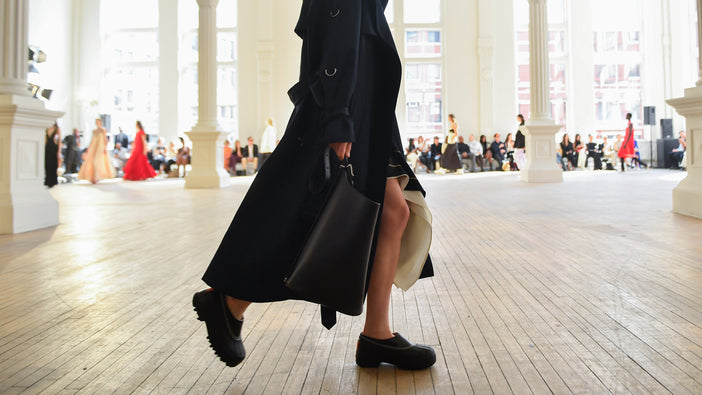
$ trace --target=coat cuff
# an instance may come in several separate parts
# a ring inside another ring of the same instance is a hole
[[[325,113],[324,120],[322,126],[322,132],[318,141],[321,145],[326,145],[330,143],[349,142],[355,142],[355,136],[354,132],[353,121],[348,113],[348,109],[344,108],[343,110],[332,113]]]

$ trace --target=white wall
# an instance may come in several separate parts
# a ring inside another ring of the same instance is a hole
[[[35,65],[40,72],[39,74],[28,74],[28,80],[44,88],[53,89],[51,98],[46,105],[47,109],[65,112],[65,116],[58,121],[64,135],[75,125],[75,114],[72,104],[74,83],[72,70],[73,66],[73,0],[29,0],[29,12],[28,37],[30,46],[37,46],[48,55],[46,62]]]

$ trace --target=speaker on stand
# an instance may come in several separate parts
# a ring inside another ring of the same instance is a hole
[[[650,144],[649,163],[650,166],[653,166],[653,144],[652,127],[656,124],[655,115],[655,106],[645,106],[643,111],[644,119],[644,125],[648,126]]]

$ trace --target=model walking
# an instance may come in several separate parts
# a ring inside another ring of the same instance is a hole
[[[86,155],[78,175],[78,179],[87,180],[94,184],[103,179],[112,178],[114,173],[107,153],[107,131],[102,125],[102,120],[98,118],[96,121],[96,129],[92,131],[92,136],[90,144],[87,150]]]
[[[200,319],[206,322],[210,342],[214,350],[227,365],[236,366],[245,356],[241,333],[245,310],[251,303],[277,301],[297,298],[282,282],[303,245],[314,217],[311,213],[319,205],[309,200],[309,184],[321,171],[323,176],[322,158],[326,147],[331,147],[339,159],[348,158],[354,169],[356,189],[382,206],[369,272],[365,327],[359,338],[355,363],[365,368],[385,362],[407,369],[423,369],[435,363],[435,353],[430,347],[413,344],[391,330],[388,313],[392,283],[406,290],[419,278],[433,275],[428,253],[431,237],[431,215],[424,200],[424,191],[404,159],[402,144],[394,112],[401,76],[401,64],[383,12],[388,0],[348,0],[344,9],[330,9],[326,0],[303,0],[301,15],[295,30],[303,40],[300,80],[288,93],[296,106],[281,142],[260,170],[238,210],[203,278],[212,288],[195,293],[193,303]],[[323,321],[328,328],[335,322],[334,315],[323,308]]]
[[[127,180],[138,181],[156,177],[156,172],[149,162],[147,158],[148,147],[146,139],[146,135],[143,129],[141,122],[137,120],[136,125],[137,130],[135,138],[133,142],[130,157],[124,167],[124,179]]]
[[[57,172],[60,160],[61,144],[60,130],[56,122],[52,126],[45,131],[45,180],[44,185],[50,188],[58,184],[58,179]]]
[[[621,172],[625,171],[625,160],[628,158],[633,158],[635,154],[634,132],[633,125],[631,121],[632,115],[631,113],[627,113],[626,116],[627,122],[628,122],[624,139],[618,152],[618,157],[620,158]]]

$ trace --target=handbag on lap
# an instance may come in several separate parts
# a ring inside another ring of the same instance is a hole
[[[290,274],[284,281],[286,286],[300,298],[349,315],[360,315],[363,310],[367,272],[380,204],[367,198],[353,187],[353,172],[351,164],[346,160],[340,165],[341,170],[334,180],[328,196],[314,221],[312,228]],[[330,149],[327,148],[324,155],[326,183],[332,183],[330,159]]]

